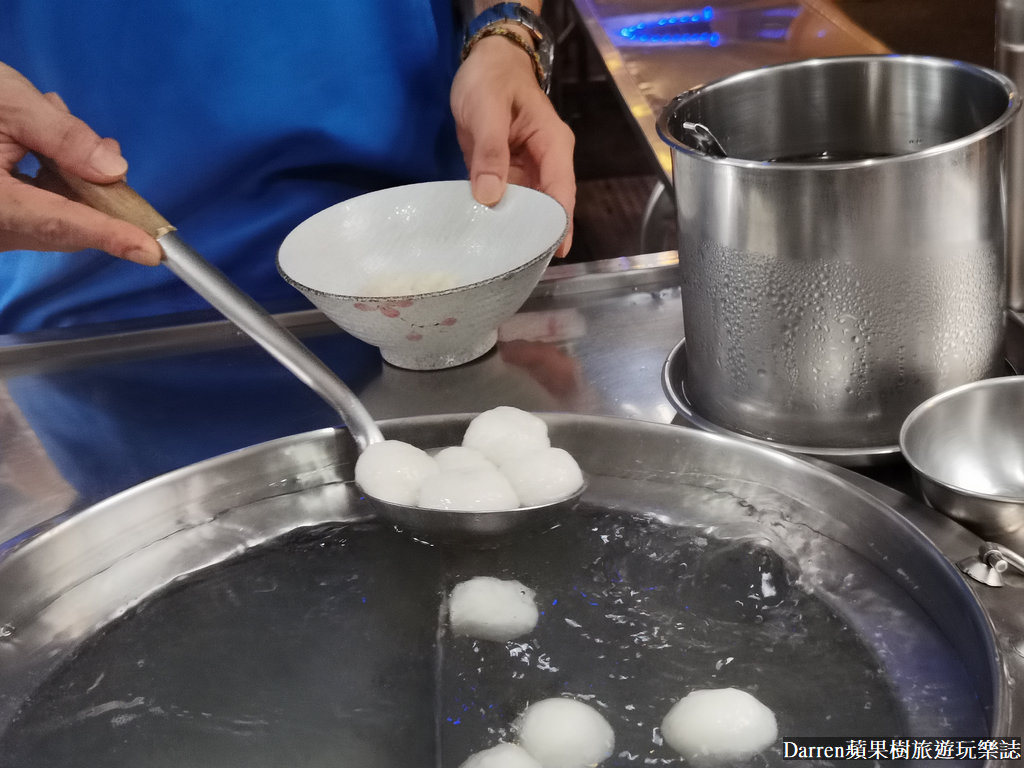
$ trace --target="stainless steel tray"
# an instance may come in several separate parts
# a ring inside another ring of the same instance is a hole
[[[471,697],[472,681],[459,676],[457,702],[441,696],[421,668],[440,669],[463,653],[482,668],[485,651],[465,647],[445,657],[444,632],[422,618],[423,599],[435,619],[450,577],[495,568],[529,581],[547,579],[545,568],[530,561],[530,539],[485,553],[437,551],[437,577],[404,584],[402,573],[427,547],[398,536],[367,598],[420,612],[355,614],[360,602],[332,612],[332,630],[270,613],[253,621],[261,631],[246,635],[229,617],[234,603],[274,589],[277,582],[258,573],[263,552],[299,575],[319,561],[309,554],[332,539],[277,549],[288,533],[322,525],[339,534],[370,513],[350,484],[355,450],[344,430],[325,429],[254,446],[165,475],[0,547],[0,766],[28,765],[15,759],[46,747],[45,765],[173,765],[186,757],[198,764],[259,766],[302,754],[308,765],[400,765],[402,760],[452,766],[504,734],[515,704]],[[592,479],[577,519],[562,527],[611,517],[653,521],[686,548],[709,538],[742,544],[747,555],[719,560],[712,572],[727,582],[734,566],[750,567],[749,553],[773,553],[772,574],[785,573],[793,592],[814,597],[855,634],[892,691],[906,733],[922,736],[1006,734],[1011,724],[1009,685],[988,619],[959,574],[923,535],[886,505],[832,474],[800,459],[731,438],[676,427],[604,417],[549,415],[553,442],[573,452]],[[111,695],[106,667],[91,667],[87,680],[73,680],[94,649],[134,622],[156,617],[198,583],[246,572],[203,612],[179,624],[156,622],[148,643],[117,657],[134,670],[133,687]],[[500,649],[506,663],[525,665],[525,680],[544,680],[548,690],[590,697],[611,711],[624,709],[604,675],[587,680],[584,669],[564,688],[556,665],[560,643],[540,634]],[[385,421],[384,434],[424,445],[457,442],[469,416],[436,416]],[[226,665],[239,664],[234,684],[247,691],[255,676],[260,696],[240,696],[231,684],[187,716],[162,697],[193,691]],[[793,666],[789,676],[816,710],[827,713],[843,693],[823,686],[824,663]],[[390,701],[382,722],[414,722],[416,737],[403,742],[382,729],[355,729],[368,698]],[[708,669],[706,680],[681,679],[680,686],[698,687],[746,668],[748,685],[764,685],[749,658],[730,663],[723,651],[720,670]],[[624,551],[618,568],[609,570],[601,553],[587,567],[628,583],[651,564]],[[300,726],[293,710],[309,711],[308,691],[289,688],[306,680],[330,681],[314,710],[328,718]],[[336,548],[338,560],[379,569],[377,558],[359,558],[357,540]],[[813,626],[803,636],[777,635],[777,650],[798,639],[828,656],[829,643],[817,643]],[[169,668],[153,663],[156,647],[185,648]],[[660,648],[672,671],[687,652],[684,642]],[[71,711],[46,713],[38,701],[55,693],[54,702],[78,702]],[[696,561],[676,563],[678,579],[654,578],[653,588],[671,588]],[[283,632],[293,653],[258,655]],[[778,717],[789,735],[800,735],[801,726],[779,705]],[[651,721],[620,738],[651,740]],[[231,568],[255,561],[256,574]],[[427,624],[417,646],[411,628]],[[618,755],[607,766],[631,764]],[[562,548],[561,560],[571,560],[572,548]],[[743,617],[728,620],[745,632]],[[688,606],[676,605],[680,621]]]
[[[839,466],[851,468],[863,468],[888,464],[900,459],[899,445],[891,445],[851,448],[791,445],[762,439],[728,429],[711,421],[698,413],[686,395],[684,384],[687,363],[685,337],[675,345],[667,357],[662,368],[662,386],[664,393],[681,417],[691,425],[700,429],[737,438],[768,447],[833,463]]]

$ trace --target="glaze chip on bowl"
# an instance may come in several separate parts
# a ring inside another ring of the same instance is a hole
[[[279,273],[334,322],[355,337],[379,347],[386,362],[403,368],[427,370],[455,366],[482,356],[496,343],[498,326],[514,314],[530,294],[567,231],[569,219],[561,205],[547,194],[510,184],[501,202],[491,208],[473,201],[468,180],[414,184],[372,192],[325,209],[299,224],[283,241],[277,258]]]

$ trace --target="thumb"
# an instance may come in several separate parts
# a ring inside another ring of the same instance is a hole
[[[508,181],[510,157],[508,128],[509,124],[508,115],[493,114],[489,116],[481,115],[470,128],[473,139],[469,170],[473,196],[480,203],[490,206],[497,204],[504,194]]]
[[[119,145],[112,139],[99,137],[87,124],[70,113],[56,94],[44,96],[28,80],[11,68],[0,63],[0,131],[25,148],[39,152],[51,158],[66,170],[87,180],[103,183],[122,178],[127,169],[127,163],[121,155]]]

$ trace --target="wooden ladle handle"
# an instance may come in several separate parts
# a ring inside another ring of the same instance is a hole
[[[52,179],[56,179],[64,187],[62,191],[70,198],[87,205],[96,210],[135,225],[157,238],[176,229],[140,195],[126,183],[122,181],[105,184],[94,183],[64,171],[50,158],[36,154],[42,170]]]

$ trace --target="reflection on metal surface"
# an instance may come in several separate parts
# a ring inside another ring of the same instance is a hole
[[[9,394],[3,380],[0,378],[0,540],[5,539],[1,531],[8,530],[11,534],[27,529],[46,517],[71,507],[78,495],[61,475],[41,442]],[[4,637],[0,627],[0,640]]]
[[[1007,218],[1007,245],[1008,305],[1014,310],[1024,310],[1024,121],[1016,120],[1009,132],[1005,165],[1006,170]],[[1020,0],[999,0],[996,4],[996,68],[1010,76],[1017,84],[1024,83],[1024,2]]]
[[[677,95],[703,83],[760,66],[817,57],[889,52],[886,46],[852,22],[831,0],[723,0],[704,6],[680,7],[678,0],[647,0],[638,3],[621,0],[572,0],[609,73],[667,181],[671,171],[671,155],[657,135],[654,123],[663,106]]]
[[[686,369],[685,338],[676,345],[666,358],[662,371],[662,384],[664,392],[681,417],[690,425],[706,431],[732,436],[764,446],[807,457],[817,458],[844,467],[861,468],[890,464],[900,459],[899,445],[889,445],[858,448],[792,445],[762,439],[730,430],[712,421],[697,411],[686,395],[684,384]]]
[[[798,20],[804,19],[813,12],[799,3],[780,4],[764,7],[759,3],[756,7],[731,9],[716,13],[715,7],[707,6],[699,11],[682,11],[639,15],[611,16],[601,20],[602,26],[613,44],[620,48],[662,46],[668,47],[699,46],[714,48],[739,42],[764,41],[793,44],[807,44],[802,41],[794,41],[794,35],[809,34],[806,25],[797,24]],[[828,35],[828,29],[819,24],[810,28],[810,33],[819,41]]]
[[[1015,372],[1024,373],[1024,313],[1012,310],[1007,312],[1007,358],[1010,365]]]
[[[604,28],[618,46],[637,45],[667,45],[671,46],[692,45],[700,45],[714,48],[722,43],[720,32],[714,31],[713,24],[716,15],[712,6],[706,6],[702,11],[683,11],[667,14],[640,16],[610,17],[603,21]]]

